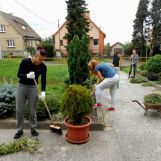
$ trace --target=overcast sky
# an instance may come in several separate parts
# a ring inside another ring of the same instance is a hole
[[[87,6],[90,11],[91,19],[95,22],[97,26],[101,28],[106,35],[105,43],[109,42],[111,45],[116,42],[120,42],[123,43],[131,41],[132,37],[133,27],[133,22],[136,13],[139,0],[86,0]],[[43,38],[50,36],[55,33],[58,28],[58,18],[61,24],[65,21],[66,13],[66,5],[65,0],[0,0],[0,10],[4,12],[11,13],[16,16],[23,18],[39,35]],[[24,7],[20,6],[21,3]],[[23,8],[26,7],[27,9]]]

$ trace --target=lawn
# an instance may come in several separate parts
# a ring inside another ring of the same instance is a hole
[[[124,66],[120,67],[120,70],[124,72],[128,73],[130,69],[130,67],[122,67]]]
[[[47,93],[51,93],[58,97],[61,95],[64,90],[65,84],[64,85],[64,81],[68,76],[68,72],[67,65],[63,63],[59,64],[55,64],[54,62],[45,62],[45,63],[47,66],[47,87],[46,91]],[[6,81],[10,83],[10,82],[14,84],[18,84],[18,80],[17,75],[18,68],[21,61],[21,59],[13,58],[9,58],[11,59],[6,59],[0,60],[0,84],[1,84]]]
[[[54,97],[58,97],[63,93],[65,86],[64,81],[67,77],[68,79],[68,68],[66,62],[66,58],[61,58],[63,59],[55,59],[52,61],[45,61],[45,63],[47,66],[47,86],[46,90],[47,94],[52,94],[56,96]],[[17,73],[19,65],[22,59],[20,58],[6,58],[2,60],[0,60],[0,84],[1,84],[6,81],[9,83],[18,84],[18,83]],[[112,60],[106,59],[102,59],[98,58],[96,59],[100,62],[104,61],[105,62],[109,62]],[[40,82],[39,85],[40,87]]]

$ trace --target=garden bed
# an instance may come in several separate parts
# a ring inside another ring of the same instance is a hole
[[[94,111],[88,116],[92,119],[92,123],[90,129],[92,131],[103,131],[105,126],[104,124],[103,117],[103,113],[102,109],[94,109]],[[8,118],[4,119],[0,119],[0,128],[7,129],[15,129],[16,127],[16,119],[14,118]],[[38,129],[49,129],[50,121],[51,120],[44,120],[42,121],[38,121],[37,126]],[[58,119],[60,120],[55,122],[57,126],[60,126],[64,131],[65,129],[65,127],[63,123],[63,119]],[[30,121],[26,120],[24,122],[24,128],[27,129],[29,128],[29,122]]]

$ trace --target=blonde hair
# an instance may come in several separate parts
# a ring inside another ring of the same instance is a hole
[[[89,69],[90,67],[91,74],[96,75],[96,73],[95,68],[98,63],[95,59],[91,59],[89,63],[88,62]]]

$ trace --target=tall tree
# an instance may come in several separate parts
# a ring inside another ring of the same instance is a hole
[[[138,48],[136,49],[140,50],[140,55],[142,56],[146,54],[142,52],[144,47],[146,34],[144,28],[145,22],[146,24],[146,19],[149,14],[148,9],[149,0],[140,0],[138,6],[137,12],[136,15],[136,19],[135,17],[133,28],[134,28],[132,41],[134,48]]]
[[[65,38],[66,40],[67,38],[68,44],[67,49],[69,57],[68,58],[69,83],[71,84],[81,84],[89,78],[89,74],[88,63],[90,59],[90,54],[88,48],[89,41],[88,40],[89,22],[87,18],[87,13],[88,11],[86,5],[85,0],[66,0],[67,6],[67,18],[66,16],[67,23],[66,27],[68,32],[66,33]]]
[[[151,15],[152,23],[152,43],[153,51],[153,55],[158,54],[160,53],[161,55],[161,49],[160,51],[161,45],[161,0],[153,0],[152,3]]]
[[[45,49],[47,53],[47,57],[51,57],[55,56],[55,49],[54,44],[53,37],[47,37],[49,38],[42,39],[41,46]]]
[[[90,59],[90,55],[88,51],[88,38],[85,34],[80,40],[79,38],[76,34],[69,45],[69,53],[70,53],[68,58],[69,82],[71,84],[83,84],[89,77],[89,72],[88,63]]]
[[[42,42],[45,43],[52,45],[54,44],[54,39],[51,35],[51,37],[48,37],[44,39],[42,39]]]
[[[133,48],[133,44],[131,42],[127,42],[123,44],[124,48],[124,52],[126,56],[130,56],[134,47]]]
[[[72,39],[73,39],[74,35],[79,35],[77,36],[81,39],[83,35],[86,35],[88,33],[89,29],[89,23],[87,17],[84,15],[86,15],[88,11],[87,9],[87,5],[85,1],[86,0],[66,0],[67,6],[67,18],[66,16],[67,23],[66,27],[68,32],[66,33],[65,37],[68,41],[69,44]]]

